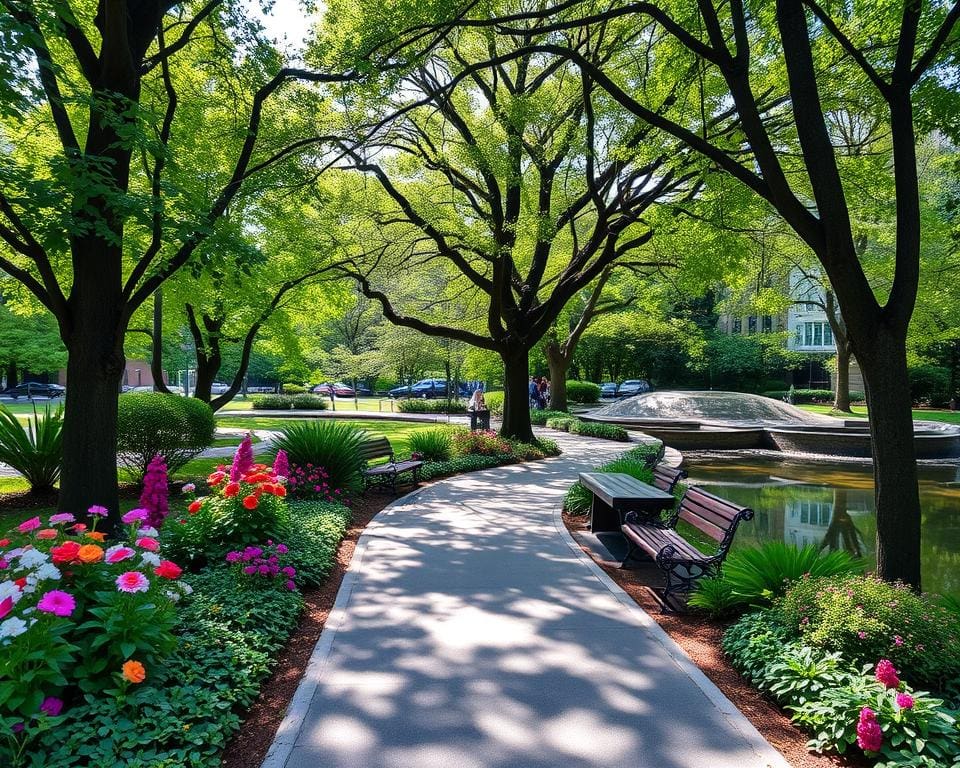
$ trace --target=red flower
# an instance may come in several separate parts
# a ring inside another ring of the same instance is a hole
[[[12,611],[14,603],[12,597],[8,597],[1,601],[0,602],[0,620]]]
[[[249,510],[256,509],[259,503],[257,497],[252,495],[248,495],[243,499],[242,503],[245,508]]]
[[[234,481],[227,484],[224,488],[223,492],[224,496],[229,497],[234,497],[238,495],[240,488],[239,483]]]
[[[217,470],[219,471],[215,472],[208,476],[207,481],[208,485],[214,486],[218,484],[224,480],[226,476],[225,472]]]
[[[23,590],[27,582],[26,577],[21,577],[14,582],[19,589]]]
[[[201,501],[195,499],[188,507],[188,512],[191,514],[195,514],[201,509],[202,505]]]
[[[0,547],[4,547],[10,544],[10,539],[6,538],[2,538],[4,539],[0,539]]]
[[[177,579],[182,573],[182,568],[171,561],[167,560],[162,560],[159,566],[154,569],[155,574],[160,577],[170,579]]]
[[[275,485],[274,488],[274,495],[282,498],[286,496],[287,492],[285,487],[281,485]]]
[[[80,549],[80,544],[74,541],[66,541],[61,545],[52,547],[50,551],[53,563],[57,564],[74,562],[78,557],[78,553]]]

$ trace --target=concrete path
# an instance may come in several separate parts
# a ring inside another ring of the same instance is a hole
[[[550,433],[566,451],[559,459],[463,475],[438,483],[384,510],[363,534],[329,620],[263,768],[606,768],[647,766],[659,768],[784,768],[787,763],[642,610],[573,544],[558,516],[558,505],[575,474],[622,451],[617,444]]]
[[[263,768],[632,768],[782,768],[788,765],[667,635],[574,544],[559,518],[559,502],[576,473],[609,458],[624,448],[613,443],[550,433],[564,446],[559,459],[462,475],[436,484],[385,509],[363,534],[329,620]]]

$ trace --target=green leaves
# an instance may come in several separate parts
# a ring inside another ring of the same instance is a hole
[[[63,409],[60,405],[53,412],[48,405],[41,415],[37,415],[36,406],[25,430],[15,415],[0,404],[0,461],[9,465],[22,474],[30,484],[32,490],[40,492],[52,490],[60,475],[62,458],[62,440]]]

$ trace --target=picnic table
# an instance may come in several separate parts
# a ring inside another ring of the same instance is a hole
[[[638,516],[656,518],[664,510],[673,508],[676,500],[672,494],[622,473],[585,472],[579,474],[580,483],[593,493],[590,516],[590,528],[591,532],[615,531],[620,532],[626,512],[636,512]]]

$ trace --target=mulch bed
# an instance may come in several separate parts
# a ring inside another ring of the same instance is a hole
[[[377,494],[359,498],[352,503],[352,521],[338,549],[334,569],[321,587],[304,594],[305,606],[299,625],[278,658],[274,672],[263,684],[259,698],[250,710],[240,730],[231,741],[224,754],[222,765],[226,768],[258,768],[266,755],[304,672],[331,610],[361,534],[376,514],[395,499],[387,495]]]
[[[661,613],[661,604],[652,588],[662,586],[662,575],[655,566],[624,570],[617,563],[601,560],[588,548],[581,546],[616,583],[663,628],[705,674],[738,708],[773,746],[777,748],[794,768],[836,768],[840,766],[868,766],[868,762],[862,759],[832,755],[817,755],[806,750],[807,735],[791,723],[779,707],[746,681],[731,665],[721,649],[721,637],[729,623],[722,623],[694,613],[680,614]],[[563,513],[564,524],[572,532],[587,529],[586,516],[573,516]]]

